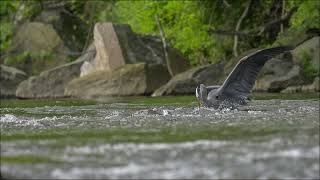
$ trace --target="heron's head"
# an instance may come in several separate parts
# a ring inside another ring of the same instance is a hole
[[[196,91],[196,97],[198,101],[199,105],[200,108],[200,105],[206,105],[207,99],[208,94],[207,89],[205,86],[206,85],[200,84],[201,85],[197,86]]]
[[[207,101],[208,99],[209,105],[210,106],[216,108],[218,107],[221,102],[221,98],[219,92],[218,93],[218,88],[214,88],[216,89],[212,89],[208,94]]]

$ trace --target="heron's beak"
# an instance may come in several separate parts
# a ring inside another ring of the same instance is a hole
[[[202,104],[201,101],[197,99],[198,103],[198,104],[199,110]]]

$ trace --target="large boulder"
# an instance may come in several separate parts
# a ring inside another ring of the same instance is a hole
[[[25,51],[36,52],[43,49],[46,50],[52,50],[56,48],[62,50],[66,50],[66,48],[63,43],[62,39],[60,37],[51,25],[46,24],[38,22],[28,22],[19,27],[19,28],[13,40],[13,47],[18,49],[15,50],[20,51],[20,52]]]
[[[125,65],[118,69],[113,71],[106,70],[94,72],[89,74],[73,80],[69,83],[65,89],[65,95],[68,96],[83,98],[92,98],[112,96],[119,96],[142,95],[147,95],[152,93],[156,89],[160,86],[165,83],[169,80],[170,76],[167,70],[163,65],[159,64],[154,64],[138,63],[136,64],[131,64]]]
[[[22,98],[51,98],[64,97],[64,91],[66,84],[73,79],[79,77],[80,73],[80,69],[83,62],[89,59],[94,57],[95,53],[90,51],[80,57],[80,58],[73,62],[63,65],[57,67],[43,72],[38,76],[33,76],[26,80],[21,83],[18,87],[16,91],[16,96]]]
[[[202,66],[190,69],[173,77],[169,82],[158,89],[152,94],[152,96],[175,95],[194,94],[195,90],[195,89],[199,84],[212,85],[218,85],[222,84],[225,78],[225,75],[223,71],[224,63],[222,62],[223,63]]]
[[[5,63],[16,67],[24,71],[29,75],[33,74],[37,74],[45,70],[64,64],[68,62],[68,57],[65,53],[69,51],[60,37],[51,25],[46,24],[37,22],[27,22],[20,26],[15,34],[12,42],[12,46],[9,51],[10,57]]]
[[[300,66],[296,65],[294,65],[287,73],[281,76],[275,75],[274,74],[270,75],[266,75],[262,77],[257,80],[255,86],[253,90],[255,91],[262,92],[279,92],[288,87],[289,86],[291,86],[303,83],[304,82],[304,78],[301,75],[301,70]]]
[[[15,97],[15,94],[17,87],[21,81],[25,80],[27,78],[26,73],[13,67],[10,67],[0,64],[0,98],[8,98]]]
[[[162,45],[160,38],[152,36],[148,36],[136,34],[132,31],[129,25],[120,24],[104,23],[97,23],[94,28],[94,42],[97,52],[96,58],[92,61],[85,64],[88,67],[92,67],[90,72],[89,70],[85,73],[81,73],[81,75],[85,75],[89,73],[102,70],[106,70],[113,71],[126,64],[144,63],[151,64],[166,64],[164,53]],[[185,58],[176,50],[172,48],[168,48],[168,54],[170,62],[169,67],[172,71],[174,75],[182,72],[186,70],[190,67]]]

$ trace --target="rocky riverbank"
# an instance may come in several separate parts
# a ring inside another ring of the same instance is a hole
[[[145,95],[159,96],[193,94],[196,86],[202,83],[206,85],[218,85],[222,83],[241,56],[215,64],[211,64],[198,67],[191,67],[179,51],[171,47],[167,48],[168,60],[164,54],[162,43],[159,37],[139,34],[134,33],[129,26],[110,23],[97,23],[94,28],[93,40],[90,46],[73,62],[67,62],[65,56],[56,56],[56,62],[48,61],[48,65],[43,66],[42,72],[38,75],[32,75],[32,63],[24,66],[20,65],[21,70],[1,64],[1,97],[36,98],[46,98],[69,97],[87,98],[103,96],[122,96]],[[319,36],[314,36],[298,46],[292,51],[281,55],[268,61],[259,76],[253,89],[256,92],[283,92],[287,93],[304,92],[319,92]],[[19,51],[30,49],[35,51],[44,47],[50,52],[57,48],[64,52],[70,49],[62,39],[53,27],[40,22],[32,22],[23,25],[17,32],[14,43],[21,44]],[[52,35],[48,41],[39,41],[40,36],[28,36],[25,31],[30,31],[34,29],[42,29]],[[27,46],[24,42],[29,42]]]

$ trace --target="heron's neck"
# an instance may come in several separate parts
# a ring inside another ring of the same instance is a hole
[[[207,89],[203,89],[201,95],[202,101],[207,104],[208,102],[208,96]]]

